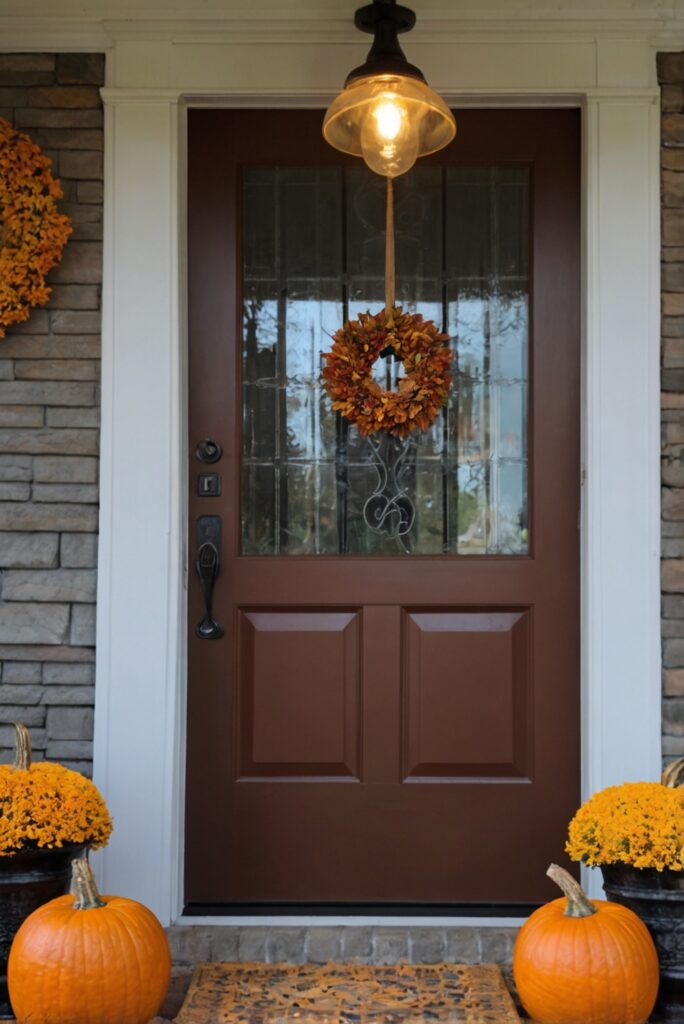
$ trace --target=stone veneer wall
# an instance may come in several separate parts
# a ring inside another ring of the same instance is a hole
[[[661,370],[662,410],[662,631],[663,653],[663,754],[666,761],[676,756],[684,756],[684,52],[658,55],[658,75],[662,90],[661,196],[662,208],[662,321]]]
[[[90,774],[92,757],[98,486],[100,343],[100,306],[102,265],[103,114],[98,88],[105,82],[103,54],[0,54],[0,116],[27,132],[53,160],[53,173],[61,179],[64,195],[60,208],[72,218],[73,229],[62,263],[49,275],[53,290],[48,308],[34,310],[31,318],[0,341],[0,758],[8,761],[13,745],[13,721],[20,717],[31,730],[34,752]]]

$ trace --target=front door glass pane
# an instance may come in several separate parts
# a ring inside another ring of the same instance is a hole
[[[336,412],[321,385],[322,354],[331,347],[331,336],[346,320],[368,310],[375,313],[384,306],[384,181],[360,165],[356,167],[250,167],[243,171],[242,386],[242,476],[241,491],[242,553],[252,555],[523,555],[528,552],[529,168],[418,166],[395,182],[397,302],[433,321],[451,337],[453,379],[449,404],[427,433],[418,431],[394,445],[378,434],[379,452]],[[367,504],[379,482],[378,458],[400,461],[401,486],[414,511],[409,527],[392,531],[392,513],[380,524]],[[393,386],[402,367],[378,361],[375,374],[383,386]]]

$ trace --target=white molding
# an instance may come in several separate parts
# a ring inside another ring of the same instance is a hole
[[[660,296],[659,105],[655,102],[617,106],[590,99],[585,108],[585,303],[582,542],[582,778],[584,799],[606,785],[659,777],[661,758],[660,608],[659,325]],[[600,892],[597,872],[584,874],[591,890]]]
[[[113,390],[114,374],[114,347],[111,341],[115,334],[114,220],[115,208],[113,185],[114,177],[114,156],[116,149],[114,110],[104,105],[104,136],[106,144],[104,152],[103,240],[103,252],[101,382],[101,408],[99,486],[100,490],[97,590],[97,607],[101,610],[96,619],[96,684],[99,690],[95,703],[94,728],[94,779],[103,793],[108,793],[110,771],[114,769],[109,740],[110,653],[112,649],[112,623],[107,611],[113,604],[111,569],[113,562],[114,525],[112,503],[106,498],[114,493],[114,466],[113,453],[115,398]],[[104,853],[99,853],[94,857],[99,866],[104,857]]]
[[[642,39],[646,36],[655,40],[684,31],[684,18],[654,18],[652,10],[639,14],[633,10],[609,13],[587,9],[573,12],[566,7],[557,10],[523,9],[513,14],[509,11],[452,11],[435,16],[420,12],[410,40],[420,44],[499,41],[574,42],[605,38]],[[102,22],[102,28],[111,40],[161,40],[217,44],[232,43],[259,46],[270,43],[324,45],[333,43],[359,45],[361,38],[352,23],[353,4],[345,17],[337,17],[318,11],[270,12],[261,17],[226,12],[221,16],[204,15],[198,11],[192,18],[162,16],[153,20],[142,16]]]
[[[0,13],[0,52],[106,52],[112,45],[112,40],[105,30],[103,24],[93,19],[75,16],[71,17],[17,17],[7,16]]]
[[[170,835],[172,858],[169,882],[170,890],[170,906],[179,910],[184,904],[185,771],[186,759],[187,657],[187,600],[189,544],[187,459],[188,455],[188,374],[189,354],[188,346],[187,173],[187,109],[182,103],[175,107],[178,137],[178,156],[176,176],[178,191],[176,199],[179,249],[175,269],[177,276],[179,329],[178,334],[178,365],[176,373],[176,400],[180,408],[180,432],[177,438],[176,461],[179,483],[178,527],[181,540],[180,563],[180,579],[177,589],[175,606],[170,605],[169,629],[178,631],[177,690],[175,704],[169,706],[175,716],[167,728],[173,740],[170,750],[172,778],[170,789],[173,820]]]
[[[274,95],[272,91],[266,89],[261,92],[232,90],[229,97],[199,89],[195,91],[165,88],[127,88],[105,87],[100,90],[104,102],[110,106],[133,103],[164,104],[171,102],[183,103],[190,108],[230,107],[234,109],[263,108],[267,106],[272,109],[325,109],[336,95],[335,91],[294,91],[285,95]],[[542,95],[534,89],[503,94],[499,88],[488,91],[479,88],[471,92],[466,89],[457,91],[439,90],[442,96],[453,108],[483,108],[502,105],[508,108],[573,107],[581,106],[585,100],[598,100],[615,103],[659,100],[660,93],[658,87],[637,87],[589,88],[579,91],[575,88]]]
[[[81,51],[113,51],[121,43],[249,47],[293,46],[353,48],[363,53],[365,42],[352,25],[353,3],[342,17],[339,9],[326,10],[312,0],[303,0],[288,10],[212,9],[212,5],[196,5],[185,9],[159,3],[139,8],[128,5],[124,0],[110,0],[105,9],[94,4],[85,8],[80,0],[63,0],[59,16],[54,16],[52,0],[38,0],[28,6],[23,0],[5,0],[0,17],[0,52]],[[676,50],[684,45],[684,11],[677,0],[605,6],[582,4],[520,6],[512,0],[497,7],[452,5],[448,10],[419,10],[417,24],[411,35],[412,47],[502,45],[551,47],[558,44],[573,45],[610,41],[625,45],[639,41],[661,50]]]
[[[120,40],[208,43],[233,43],[259,46],[270,43],[325,45],[334,43],[359,45],[360,37],[352,25],[353,3],[341,17],[339,5],[334,12],[311,3],[293,4],[291,9],[256,11],[216,9],[203,5],[184,9],[159,3],[157,11],[113,2],[104,10],[93,5],[88,9],[78,2],[62,2],[60,16],[53,15],[51,0],[31,4],[32,13],[26,13],[27,3],[6,0],[0,19],[2,50],[109,48]],[[665,47],[684,36],[684,14],[676,3],[666,3],[599,7],[590,5],[530,6],[503,3],[498,7],[452,5],[448,10],[421,10],[411,39],[419,44],[473,42],[576,42],[606,38],[645,39]]]
[[[106,164],[103,335],[101,538],[98,592],[97,681],[95,728],[95,779],[105,794],[116,824],[112,844],[99,855],[102,877],[117,891],[139,896],[167,922],[177,908],[182,805],[182,739],[184,694],[183,541],[185,494],[182,462],[184,423],[184,381],[180,348],[179,255],[178,105],[168,104],[120,104],[105,109]]]

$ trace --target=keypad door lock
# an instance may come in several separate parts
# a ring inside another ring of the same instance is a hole
[[[215,440],[211,438],[205,438],[197,445],[195,453],[197,459],[204,464],[212,464],[219,461],[222,456],[223,452],[222,446]]]

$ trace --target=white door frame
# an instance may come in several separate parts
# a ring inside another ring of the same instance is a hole
[[[185,106],[192,105],[287,107],[325,105],[364,46],[321,33],[304,44],[282,27],[282,36],[194,34],[176,43],[148,37],[116,39],[105,91],[105,216],[102,461],[95,746],[95,776],[112,808],[116,828],[110,846],[99,857],[104,889],[144,900],[166,924],[177,919],[182,907],[184,779],[186,504],[186,427],[184,223]],[[418,40],[410,54],[453,105],[580,105],[583,110],[583,294],[582,713],[582,794],[625,779],[656,779],[660,766],[659,465],[659,105],[654,54],[647,39],[578,38],[490,39],[491,31],[465,45],[448,25]]]

